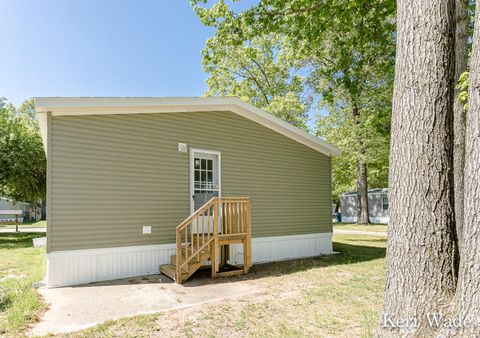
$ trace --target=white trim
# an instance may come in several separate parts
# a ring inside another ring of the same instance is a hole
[[[85,255],[86,256],[93,254],[103,254],[120,253],[132,251],[136,251],[140,250],[145,251],[145,250],[150,251],[165,249],[176,249],[176,243],[170,243],[168,244],[142,245],[121,247],[101,248],[82,249],[72,250],[67,250],[53,251],[47,254],[47,256],[52,257],[60,257],[72,255],[73,256]]]
[[[202,153],[216,155],[218,158],[218,187],[219,191],[218,192],[220,198],[222,195],[222,186],[221,163],[221,152],[217,151],[197,148],[190,148],[189,153],[189,175],[190,187],[189,191],[190,197],[189,196],[190,204],[190,213],[192,214],[194,211],[194,203],[193,199],[194,191],[194,153]]]
[[[59,251],[47,253],[47,267],[46,286],[53,287],[76,285],[86,283],[159,273],[159,265],[170,263],[170,256],[175,254],[176,243],[167,244],[138,246]],[[309,257],[332,253],[332,233],[318,233],[313,234],[252,238],[252,263],[259,263],[285,260],[305,257]],[[231,247],[231,262],[242,264],[243,255],[240,248]]]
[[[47,138],[48,132],[48,126],[47,128],[48,120],[47,122],[48,117],[46,113],[42,113],[44,114],[37,114],[38,124],[39,122],[40,135],[41,135],[45,153],[48,158],[47,146],[48,148],[47,142],[48,136]]]
[[[258,108],[235,97],[209,97],[181,98],[154,98],[124,97],[74,98],[36,97],[35,102],[36,111],[40,113],[52,112],[52,116],[79,115],[114,114],[159,113],[196,112],[230,111],[249,119],[329,156],[340,155],[340,150],[336,147]]]

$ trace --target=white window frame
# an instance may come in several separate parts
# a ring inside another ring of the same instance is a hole
[[[218,196],[221,197],[222,195],[222,180],[221,171],[222,173],[221,166],[221,152],[212,150],[197,148],[189,148],[189,175],[190,187],[189,191],[190,211],[191,215],[194,211],[194,202],[193,198],[194,192],[194,153],[201,153],[215,155],[218,157]]]

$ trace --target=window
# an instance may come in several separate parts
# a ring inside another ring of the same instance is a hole
[[[213,159],[206,159],[194,158],[194,179],[195,189],[204,190],[214,190],[218,188],[214,185],[213,174]]]
[[[219,167],[218,162],[219,160],[218,155],[214,155],[205,153],[194,153],[192,173],[193,177],[193,189],[192,193],[193,205],[193,210],[197,210],[213,197],[219,197]]]
[[[383,196],[385,197],[382,197],[382,210],[386,211],[387,209],[388,211],[389,205],[389,201],[387,196]]]

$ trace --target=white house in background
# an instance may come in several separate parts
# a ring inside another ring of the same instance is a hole
[[[23,214],[22,213],[22,218],[24,221],[37,220],[41,218],[40,210],[36,210],[36,209],[31,207],[29,203],[21,202],[14,203],[14,202],[4,197],[0,197],[0,210],[22,210]],[[0,221],[3,220],[15,219],[15,217],[10,215],[0,215]]]
[[[379,188],[377,189],[370,189],[368,193],[369,213],[369,218],[371,223],[378,223],[387,224],[389,221],[388,209],[389,209],[388,188]],[[351,223],[357,222],[359,209],[358,198],[358,192],[345,192],[340,197],[341,214],[342,222]]]

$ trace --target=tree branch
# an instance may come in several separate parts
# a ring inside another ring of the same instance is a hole
[[[271,88],[271,85],[269,81],[268,77],[265,72],[262,66],[253,58],[251,58],[252,62],[255,63],[255,64],[263,75],[264,79],[265,78],[267,86],[270,88]]]
[[[255,76],[247,69],[249,68],[243,67],[241,68],[243,69],[250,75],[252,80],[257,84],[257,86],[262,93],[264,97],[267,104],[267,106],[270,102],[266,93],[262,86]]]

